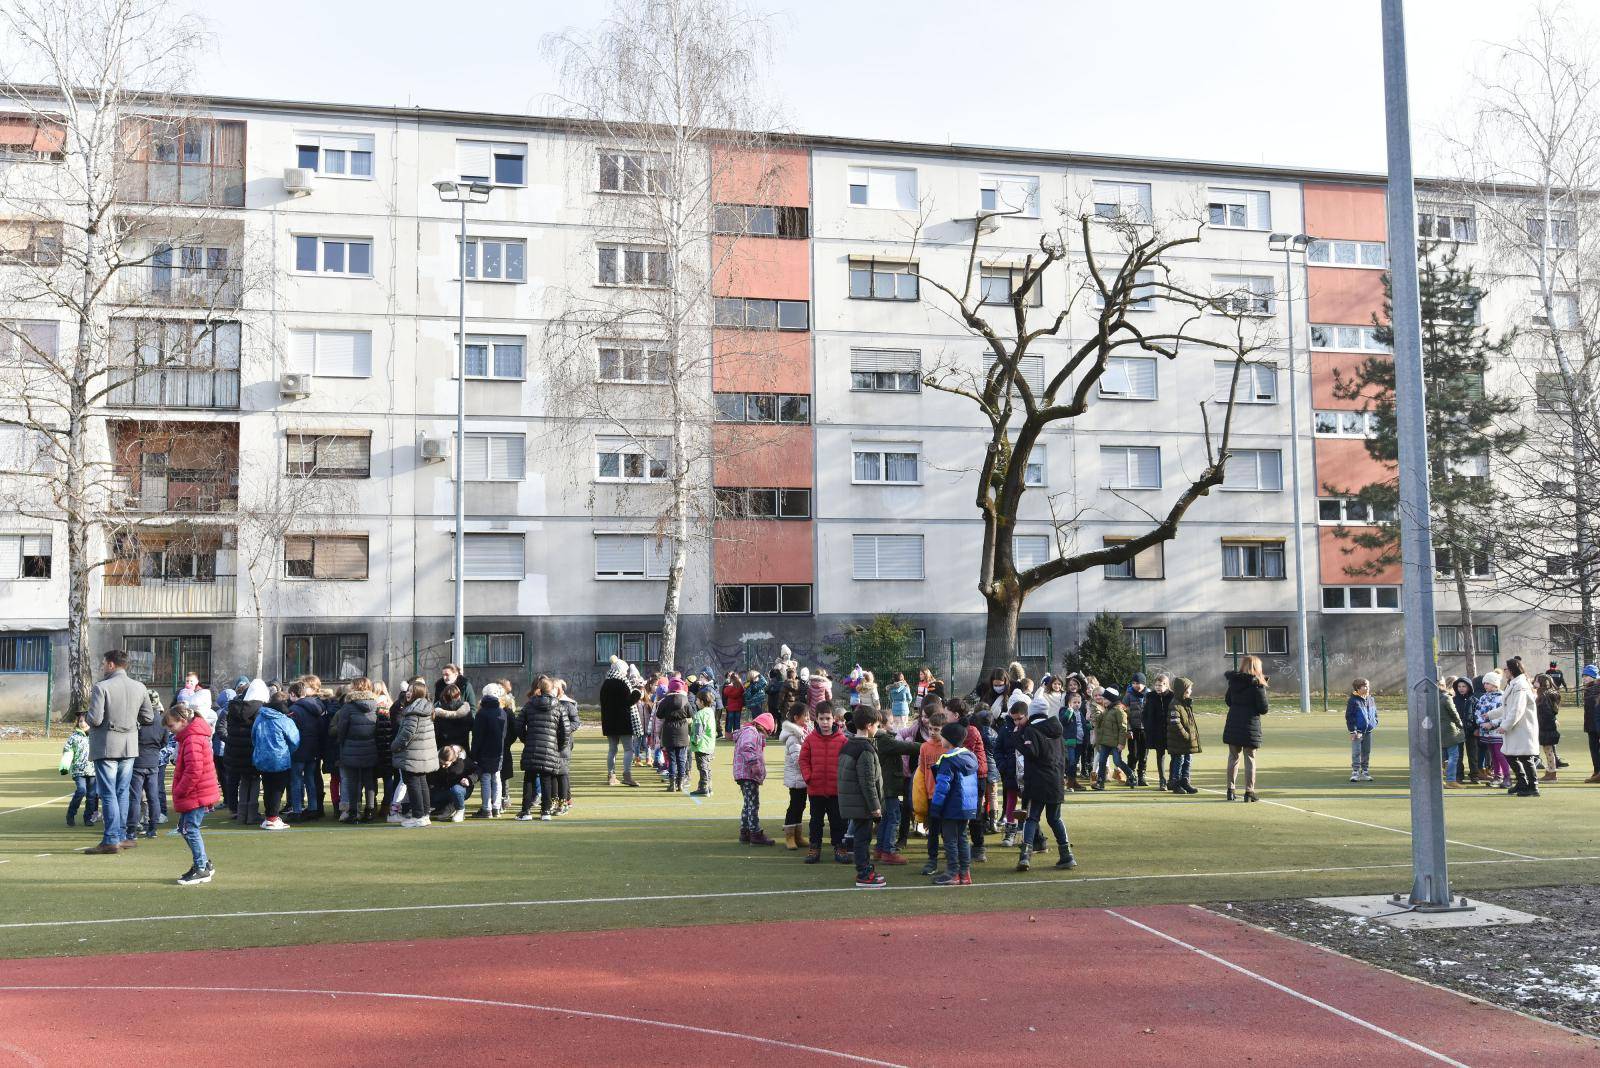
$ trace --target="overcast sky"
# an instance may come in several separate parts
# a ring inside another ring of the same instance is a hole
[[[781,14],[774,61],[774,92],[793,130],[816,133],[1379,170],[1384,160],[1378,0],[1233,0],[1226,4],[1149,0],[1127,5],[1091,0],[753,0],[757,8]],[[538,46],[550,30],[591,24],[607,9],[603,0],[440,3],[415,0],[275,0],[271,3],[195,3],[211,24],[216,40],[201,64],[198,89],[221,95],[550,114],[554,77]],[[1487,42],[1514,38],[1529,16],[1527,0],[1407,0],[1412,90],[1421,171],[1433,169],[1425,134],[1461,106]]]

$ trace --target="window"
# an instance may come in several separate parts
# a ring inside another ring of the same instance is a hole
[[[1387,254],[1386,243],[1340,240],[1316,240],[1311,243],[1307,250],[1307,263],[1327,266],[1383,268],[1387,266]]]
[[[1556,292],[1551,294],[1551,305],[1554,315],[1548,314],[1541,295],[1536,291],[1532,298],[1535,308],[1531,318],[1533,326],[1563,330],[1576,330],[1581,324],[1578,294],[1571,292]]]
[[[517,433],[466,433],[464,437],[462,464],[464,479],[469,482],[518,482],[523,479],[525,468],[525,452],[524,435]]]
[[[1330,612],[1385,612],[1398,611],[1400,587],[1395,586],[1325,586],[1322,592],[1323,610]]]
[[[58,162],[64,159],[65,130],[59,124],[41,119],[30,113],[9,112],[0,114],[0,161],[29,162]]]
[[[362,581],[368,578],[368,537],[364,535],[289,535],[284,538],[285,578],[334,581]]]
[[[1559,372],[1537,372],[1535,376],[1535,404],[1537,411],[1558,412],[1567,410],[1565,381]]]
[[[1211,226],[1221,228],[1266,230],[1271,228],[1270,194],[1265,191],[1231,188],[1211,187],[1208,191],[1207,201],[1208,219]]]
[[[1565,249],[1576,248],[1576,218],[1571,213],[1555,213],[1550,216],[1547,227],[1545,214],[1529,214],[1526,220],[1527,237],[1531,244]]]
[[[1487,479],[1489,475],[1489,459],[1487,453],[1461,457],[1453,462],[1451,474],[1452,479],[1479,480]]]
[[[1132,284],[1126,291],[1127,302],[1124,310],[1133,311],[1151,311],[1155,309],[1154,296],[1156,283],[1155,270],[1138,270],[1134,276]],[[1106,305],[1106,294],[1100,291],[1098,285],[1091,288],[1092,306],[1094,310],[1103,310]],[[1107,266],[1101,269],[1101,276],[1108,286],[1113,286],[1117,269]]]
[[[1130,643],[1147,658],[1162,658],[1166,657],[1166,629],[1159,627],[1139,627],[1137,628],[1125,628],[1124,632]]]
[[[1021,391],[1017,384],[1018,380],[1026,383],[1036,399],[1042,397],[1046,387],[1045,363],[1043,356],[1028,356],[1024,355],[1017,360],[1013,378],[1012,388],[1013,396],[1020,396]],[[988,382],[995,373],[995,368],[998,361],[991,354],[984,356],[984,382]]]
[[[924,540],[922,535],[853,535],[852,540],[853,579],[862,580],[920,580],[924,578]]]
[[[665,250],[615,245],[602,245],[597,248],[598,275],[596,284],[606,286],[641,286],[660,287],[669,284],[669,271]]]
[[[1009,305],[1018,289],[1023,285],[1027,271],[1022,265],[985,264],[980,267],[980,294],[982,303],[993,305]],[[1026,307],[1042,307],[1042,279],[1035,279],[1024,302]]]
[[[128,202],[229,207],[244,207],[244,168],[246,125],[243,121],[143,116],[125,120],[121,134],[130,154],[118,176],[117,199]]]
[[[1440,624],[1438,628],[1439,652],[1449,654],[1461,654],[1466,652],[1464,641],[1464,629],[1460,624],[1448,625]],[[1474,645],[1475,651],[1497,653],[1499,648],[1498,629],[1497,625],[1475,625],[1473,629]]]
[[[655,663],[660,661],[661,632],[621,632],[603,631],[595,633],[597,663],[606,665],[614,654],[630,664]]]
[[[58,352],[59,325],[56,321],[34,320],[0,320],[0,363],[12,364],[21,363],[39,363],[53,358]]]
[[[917,265],[911,263],[852,258],[849,263],[849,297],[853,299],[915,302],[919,296],[919,279],[916,273]]]
[[[113,387],[106,403],[111,406],[238,408],[241,326],[236,322],[118,318],[111,321],[111,363]]]
[[[751,298],[731,298],[719,297],[714,300],[715,326],[728,328],[791,331],[804,331],[809,329],[809,301],[774,300]]]
[[[520,580],[526,577],[524,535],[520,533],[465,533],[464,538],[464,579],[469,580]]]
[[[43,673],[49,669],[50,659],[50,637],[44,634],[32,635],[0,634],[0,674]]]
[[[1035,445],[1031,450],[1024,469],[1024,486],[1028,488],[1042,488],[1048,485],[1047,445]]]
[[[524,662],[524,635],[519,632],[500,632],[496,633],[466,633],[465,666],[521,666]]]
[[[1129,560],[1103,565],[1103,578],[1110,580],[1126,579],[1153,580],[1164,578],[1164,542],[1158,542],[1141,551]],[[1132,538],[1106,535],[1103,540],[1104,547],[1111,547],[1128,543]]]
[[[651,384],[667,383],[670,377],[671,355],[669,351],[650,341],[601,341],[598,345],[599,381],[610,383]]]
[[[663,579],[669,576],[672,549],[670,540],[650,534],[622,534],[596,533],[595,538],[595,577],[602,579]]]
[[[802,239],[809,236],[809,211],[805,207],[720,204],[713,208],[713,229],[716,233],[732,235],[774,237],[790,239]]]
[[[296,166],[312,170],[322,175],[339,178],[371,179],[373,175],[373,161],[374,139],[371,135],[356,135],[333,133],[304,132],[296,134]]]
[[[467,377],[474,379],[489,379],[520,380],[524,379],[525,339],[521,337],[507,336],[468,335],[466,339],[465,356]]]
[[[283,673],[286,678],[313,673],[324,679],[352,680],[367,675],[368,651],[368,639],[366,634],[284,635]]]
[[[502,186],[522,186],[526,184],[527,144],[466,140],[457,140],[457,161],[460,180]]]
[[[1102,446],[1100,450],[1101,464],[1101,488],[1116,489],[1156,489],[1161,487],[1160,448],[1154,447]]]
[[[1560,554],[1545,556],[1545,573],[1552,577],[1561,577],[1571,575],[1574,569],[1574,560],[1571,554]]]
[[[917,175],[915,169],[858,166],[848,168],[849,203],[853,206],[899,210],[914,210],[917,205]]]
[[[717,488],[715,492],[716,517],[727,519],[807,519],[811,518],[811,493],[810,489],[754,488],[739,487],[735,488]]]
[[[1465,576],[1475,578],[1490,577],[1493,573],[1492,560],[1487,548],[1475,550],[1460,550],[1446,546],[1434,546],[1434,565],[1436,573],[1442,577],[1454,577],[1458,560],[1465,569]]]
[[[1285,578],[1285,545],[1283,541],[1235,541],[1223,539],[1221,543],[1223,563],[1223,578],[1228,579],[1253,580],[1280,580]]]
[[[915,350],[853,349],[851,351],[851,390],[858,391],[920,393],[920,352]]]
[[[63,228],[61,223],[28,219],[0,219],[0,264],[11,264],[41,266],[58,266],[61,262]]]
[[[1039,199],[1040,181],[1037,175],[985,173],[980,175],[980,195],[979,210],[986,212],[1006,212],[1022,218],[1037,218],[1039,214]]]
[[[914,628],[909,631],[909,636],[906,642],[905,653],[906,658],[915,661],[922,660],[926,655],[926,630],[922,628]]]
[[[52,538],[50,534],[0,534],[0,579],[49,579],[52,574]]]
[[[1099,383],[1099,392],[1102,397],[1119,399],[1153,400],[1157,398],[1157,365],[1155,357],[1109,357]]]
[[[1278,399],[1277,368],[1275,364],[1263,363],[1247,363],[1239,368],[1236,391],[1233,398],[1235,404],[1275,404]],[[1230,386],[1234,385],[1235,361],[1214,361],[1214,390],[1213,399],[1219,402],[1227,402]]]
[[[291,432],[286,437],[286,474],[292,477],[347,479],[365,479],[370,477],[371,437],[367,432]]]
[[[651,482],[667,479],[667,460],[670,455],[670,440],[662,438],[633,439],[598,437],[596,441],[596,481]]]
[[[1474,242],[1476,233],[1475,214],[1472,205],[1432,203],[1418,204],[1418,232],[1420,238],[1459,242]]]
[[[853,448],[853,461],[852,482],[858,484],[896,484],[912,485],[920,483],[920,451],[917,445],[858,445]]]
[[[209,636],[172,637],[124,635],[123,646],[129,654],[128,675],[160,690],[175,690],[183,685],[184,676],[192,670],[203,681],[211,678],[211,640]]]
[[[160,245],[151,253],[148,264],[141,267],[135,284],[143,286],[145,294],[161,303],[237,306],[239,268],[229,268],[230,249],[226,247],[197,245],[178,246]]]
[[[1332,498],[1320,498],[1318,502],[1318,521],[1324,524],[1368,524],[1376,522],[1391,523],[1395,520],[1394,509],[1386,507],[1371,507],[1359,498],[1336,497]]]
[[[624,193],[665,193],[671,185],[667,160],[661,156],[612,150],[601,150],[598,155],[598,189],[603,192]]]
[[[469,280],[511,282],[522,282],[526,280],[526,248],[524,240],[477,237],[468,239],[466,243],[466,276]]]
[[[1264,627],[1225,627],[1225,641],[1227,653],[1234,656],[1253,655],[1288,655],[1288,627],[1268,626]]]
[[[367,331],[325,330],[291,330],[287,367],[289,371],[323,377],[345,377],[364,378],[371,376],[371,333]]]
[[[1050,539],[1049,535],[1019,535],[1013,535],[1013,554],[1015,567],[1019,571],[1025,571],[1042,564],[1052,558]]]
[[[293,238],[295,250],[295,272],[305,274],[327,273],[358,277],[372,277],[372,244],[370,239],[333,238],[310,235],[297,235]]]
[[[1312,324],[1310,328],[1310,344],[1312,349],[1379,352],[1391,352],[1390,346],[1379,340],[1377,327],[1371,326],[1320,324]]]
[[[1147,224],[1153,220],[1150,183],[1094,180],[1092,190],[1094,213],[1101,218],[1119,219],[1125,222]]]
[[[1317,410],[1314,414],[1313,424],[1315,436],[1370,439],[1375,437],[1378,431],[1379,418],[1376,412]]]
[[[1275,312],[1275,280],[1267,276],[1231,275],[1213,275],[1213,287],[1218,294],[1212,302],[1213,309],[1222,313],[1253,316],[1272,316]]]
[[[715,590],[717,614],[768,614],[811,615],[813,587],[809,584],[762,584],[736,585],[718,585]]]
[[[1047,628],[1019,628],[1017,635],[1017,658],[1039,660],[1048,658],[1051,645],[1051,631]]]
[[[805,424],[810,423],[810,396],[795,394],[768,394],[718,393],[714,396],[717,422],[730,422]]]

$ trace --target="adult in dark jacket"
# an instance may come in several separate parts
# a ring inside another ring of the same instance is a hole
[[[441,677],[434,682],[433,697],[436,705],[443,702],[445,688],[452,685],[456,687],[462,699],[467,702],[469,713],[476,706],[478,695],[472,683],[456,664],[448,664],[441,670]]]
[[[1170,687],[1169,675],[1160,672],[1155,678],[1153,687],[1146,692],[1142,709],[1142,720],[1146,752],[1154,755],[1158,777],[1158,788],[1167,790],[1166,759],[1168,746],[1167,739],[1167,727],[1174,695]]]
[[[319,694],[311,690],[306,682],[296,682],[291,687],[291,694],[294,698],[288,713],[299,732],[300,741],[294,754],[291,769],[288,822],[294,822],[301,819],[322,819],[324,814],[324,787],[321,772],[325,709]]]
[[[490,683],[486,687],[474,720],[469,758],[478,766],[480,781],[480,809],[471,818],[491,818],[498,813],[502,763],[507,747],[507,716],[500,702],[499,685]]]
[[[1545,772],[1540,781],[1551,782],[1557,781],[1557,769],[1562,766],[1557,749],[1561,739],[1558,722],[1561,699],[1560,689],[1548,672],[1535,677],[1536,713],[1538,736],[1538,743],[1543,752]]]
[[[363,676],[353,681],[330,727],[330,748],[337,753],[341,782],[341,822],[371,822],[376,804],[377,769],[380,763],[377,737],[379,716],[377,695],[371,691],[371,681]]]
[[[1252,655],[1242,658],[1240,670],[1225,672],[1227,687],[1225,698],[1227,709],[1222,739],[1229,748],[1227,801],[1236,800],[1235,786],[1237,766],[1242,756],[1245,768],[1246,783],[1244,797],[1247,802],[1258,800],[1255,790],[1256,776],[1255,754],[1262,744],[1260,717],[1268,713],[1267,681],[1258,657]]]
[[[441,747],[452,746],[465,750],[470,745],[470,731],[475,708],[467,702],[461,689],[454,684],[443,687],[435,701],[433,712],[435,736]]]
[[[1600,783],[1600,670],[1593,664],[1587,664],[1582,670],[1583,727],[1588,738],[1593,773],[1585,782],[1589,784]]]
[[[428,776],[432,796],[438,799],[432,816],[458,823],[465,818],[466,802],[472,791],[474,778],[478,773],[478,765],[468,757],[459,746],[441,746],[439,757],[439,768]]]
[[[557,777],[561,767],[565,722],[552,697],[553,680],[541,675],[536,680],[519,717],[519,733],[524,742],[520,763],[524,774],[522,806],[517,819],[524,821],[531,820],[534,792],[539,792],[540,820],[550,820],[552,807],[559,801]]]
[[[567,694],[565,680],[557,679],[554,684],[553,698],[556,704],[557,715],[562,718],[562,743],[560,769],[557,776],[559,806],[554,814],[563,815],[570,810],[572,798],[571,789],[571,760],[575,744],[575,736],[581,726],[581,718],[576,701]]]
[[[224,761],[237,784],[237,805],[233,819],[248,825],[260,823],[260,774],[254,765],[253,734],[254,723],[267,696],[266,685],[259,678],[248,684],[244,692],[229,704],[226,718],[227,738]]]
[[[609,786],[636,785],[632,779],[632,768],[634,759],[633,710],[640,697],[639,691],[627,682],[628,664],[619,657],[612,655],[607,674],[601,685],[598,698],[602,731],[608,742],[607,768]],[[619,780],[616,770],[616,758],[619,747],[624,753],[623,777]]]
[[[668,683],[668,691],[657,704],[656,715],[661,722],[660,743],[666,755],[668,771],[666,788],[668,792],[680,792],[688,770],[688,752],[692,711],[684,680],[675,676]]]
[[[140,725],[137,733],[138,753],[134,760],[130,789],[125,801],[127,835],[131,840],[142,830],[147,838],[157,837],[156,826],[160,820],[162,795],[161,776],[161,752],[168,742],[170,736],[164,724],[158,721],[153,723]]]
[[[876,861],[891,865],[904,865],[906,861],[897,848],[897,844],[903,796],[906,792],[905,759],[917,760],[921,745],[915,741],[899,739],[889,728],[891,718],[887,709],[876,709],[880,726],[874,737],[882,776],[883,814],[879,826]]]
[[[401,772],[406,788],[406,803],[411,816],[403,825],[412,826],[428,826],[431,798],[427,776],[438,768],[438,750],[433,725],[433,704],[423,683],[412,684],[407,693],[407,702],[397,719],[391,749],[395,766]]]
[[[857,707],[851,714],[856,733],[843,745],[838,758],[837,776],[839,812],[850,824],[858,887],[875,888],[884,885],[882,878],[876,875],[871,858],[873,843],[873,821],[883,816],[885,790],[880,759],[874,739],[880,728],[877,710],[869,707]]]
[[[1023,825],[1017,871],[1028,871],[1030,866],[1030,852],[1041,844],[1041,815],[1055,836],[1059,856],[1055,867],[1063,869],[1075,868],[1076,862],[1060,811],[1065,792],[1064,786],[1066,751],[1063,742],[1063,727],[1059,717],[1052,713],[1043,696],[1034,699],[1029,708],[1027,720],[1016,745],[1023,758],[1022,791],[1027,800],[1027,820]]]

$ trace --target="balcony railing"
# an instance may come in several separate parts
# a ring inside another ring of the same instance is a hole
[[[118,301],[130,305],[191,308],[236,309],[240,306],[242,290],[241,271],[235,268],[192,268],[151,264],[127,266],[118,272]]]
[[[231,616],[236,613],[237,598],[236,577],[232,575],[218,575],[211,581],[182,579],[143,578],[140,585],[106,585],[102,586],[101,613],[105,616],[132,617],[186,617]]]
[[[184,368],[138,368],[119,367],[110,369],[111,388],[107,396],[107,405],[116,408],[160,408],[237,409],[239,405],[240,378],[238,369]]]
[[[137,490],[133,488],[132,479],[124,476],[111,480],[112,507],[120,511],[159,514],[175,513],[184,515],[237,512],[237,489],[235,483],[223,478],[203,483],[191,481],[179,482],[145,474]]]

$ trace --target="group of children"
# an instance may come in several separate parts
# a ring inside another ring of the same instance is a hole
[[[1554,663],[1544,672],[1532,676],[1519,657],[1512,657],[1499,669],[1478,677],[1446,677],[1439,682],[1445,788],[1455,790],[1477,785],[1501,788],[1514,797],[1540,797],[1539,782],[1557,782],[1558,770],[1569,766],[1557,752],[1561,739],[1558,720],[1565,680]],[[1582,668],[1585,725],[1600,727],[1595,715],[1600,708],[1600,670],[1593,663]],[[1595,731],[1588,731],[1595,771],[1586,782],[1600,784],[1600,760]]]

